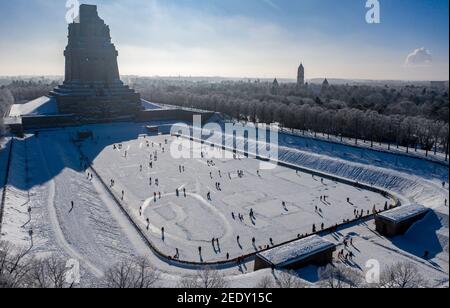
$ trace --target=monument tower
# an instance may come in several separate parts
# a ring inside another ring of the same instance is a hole
[[[305,84],[305,70],[303,64],[300,64],[299,68],[298,69],[297,82],[297,86],[299,87],[303,87]]]
[[[64,52],[65,60],[65,79],[63,84],[54,89],[51,93],[57,100],[58,107],[60,114],[75,114],[80,116],[84,119],[92,120],[97,119],[101,120],[127,118],[134,117],[141,108],[140,95],[133,90],[123,84],[120,78],[117,60],[118,53],[111,41],[110,29],[98,15],[96,5],[81,5],[79,12],[79,22],[75,22],[69,25],[68,44]]]

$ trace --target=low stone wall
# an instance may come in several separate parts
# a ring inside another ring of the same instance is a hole
[[[136,118],[136,122],[158,121],[162,121],[173,120],[183,122],[192,123],[194,115],[200,115],[202,118],[202,124],[208,121],[214,114],[214,112],[199,112],[177,109],[160,109],[158,110],[147,110],[139,112]]]
[[[163,109],[159,110],[151,110],[141,111],[133,118],[128,117],[102,120],[99,119],[95,120],[91,120],[83,119],[73,114],[49,116],[28,116],[22,117],[22,123],[18,125],[15,129],[17,131],[32,129],[55,128],[60,127],[75,126],[87,124],[93,124],[126,121],[144,122],[155,121],[179,121],[185,123],[192,123],[194,115],[200,115],[202,120],[202,125],[210,119],[215,114],[212,112],[197,112],[185,110],[173,109]]]
[[[73,115],[64,115],[62,116],[36,116],[22,117],[22,125],[24,130],[31,129],[48,128],[57,127],[61,127],[75,125],[79,124],[78,118]]]

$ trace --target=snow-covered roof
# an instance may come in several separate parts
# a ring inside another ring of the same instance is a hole
[[[391,210],[389,210],[379,215],[381,217],[390,221],[398,223],[406,220],[415,216],[417,216],[426,213],[429,209],[419,204],[408,204],[410,205],[406,205],[395,208]]]
[[[144,110],[154,110],[163,109],[159,105],[148,101],[143,99],[141,99],[142,106],[146,109]]]
[[[17,117],[35,115],[53,115],[58,114],[58,110],[57,106],[56,99],[51,97],[44,96],[24,104],[14,104],[11,108],[9,113],[9,117]]]
[[[259,257],[276,266],[286,266],[293,263],[303,260],[313,255],[327,250],[335,247],[335,244],[317,235],[314,235],[309,237],[295,241],[285,245],[280,246],[258,254],[258,258]]]

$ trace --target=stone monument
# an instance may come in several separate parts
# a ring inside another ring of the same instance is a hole
[[[304,86],[305,86],[305,70],[303,64],[301,64],[298,69],[297,82],[297,86],[300,88]]]
[[[79,12],[79,22],[75,22],[69,25],[68,44],[64,53],[65,59],[65,79],[63,84],[54,89],[50,94],[56,98],[59,112],[61,114],[75,114],[86,120],[107,120],[133,118],[142,108],[140,95],[133,90],[123,84],[120,78],[117,60],[118,53],[111,39],[109,26],[98,16],[97,7],[93,5],[81,5]]]

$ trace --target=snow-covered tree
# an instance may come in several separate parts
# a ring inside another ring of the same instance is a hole
[[[338,289],[343,288],[358,288],[363,286],[363,278],[360,272],[356,270],[341,264],[337,264],[335,265],[329,265],[323,268],[319,268],[319,285],[324,288],[334,288]]]
[[[411,262],[401,262],[392,265],[386,268],[381,274],[379,288],[423,288],[427,287],[427,283],[425,279],[421,275],[417,267]]]
[[[157,286],[157,283],[160,279],[160,272],[153,268],[145,257],[139,257],[137,258],[132,258],[121,261],[106,271],[103,281],[103,284],[108,288],[118,288],[125,289],[130,288],[139,289],[152,288]]]
[[[226,288],[228,285],[228,283],[220,272],[216,270],[208,268],[197,271],[195,275],[191,276],[186,276],[182,278],[178,285],[179,288],[198,289],[196,288],[211,289]]]

